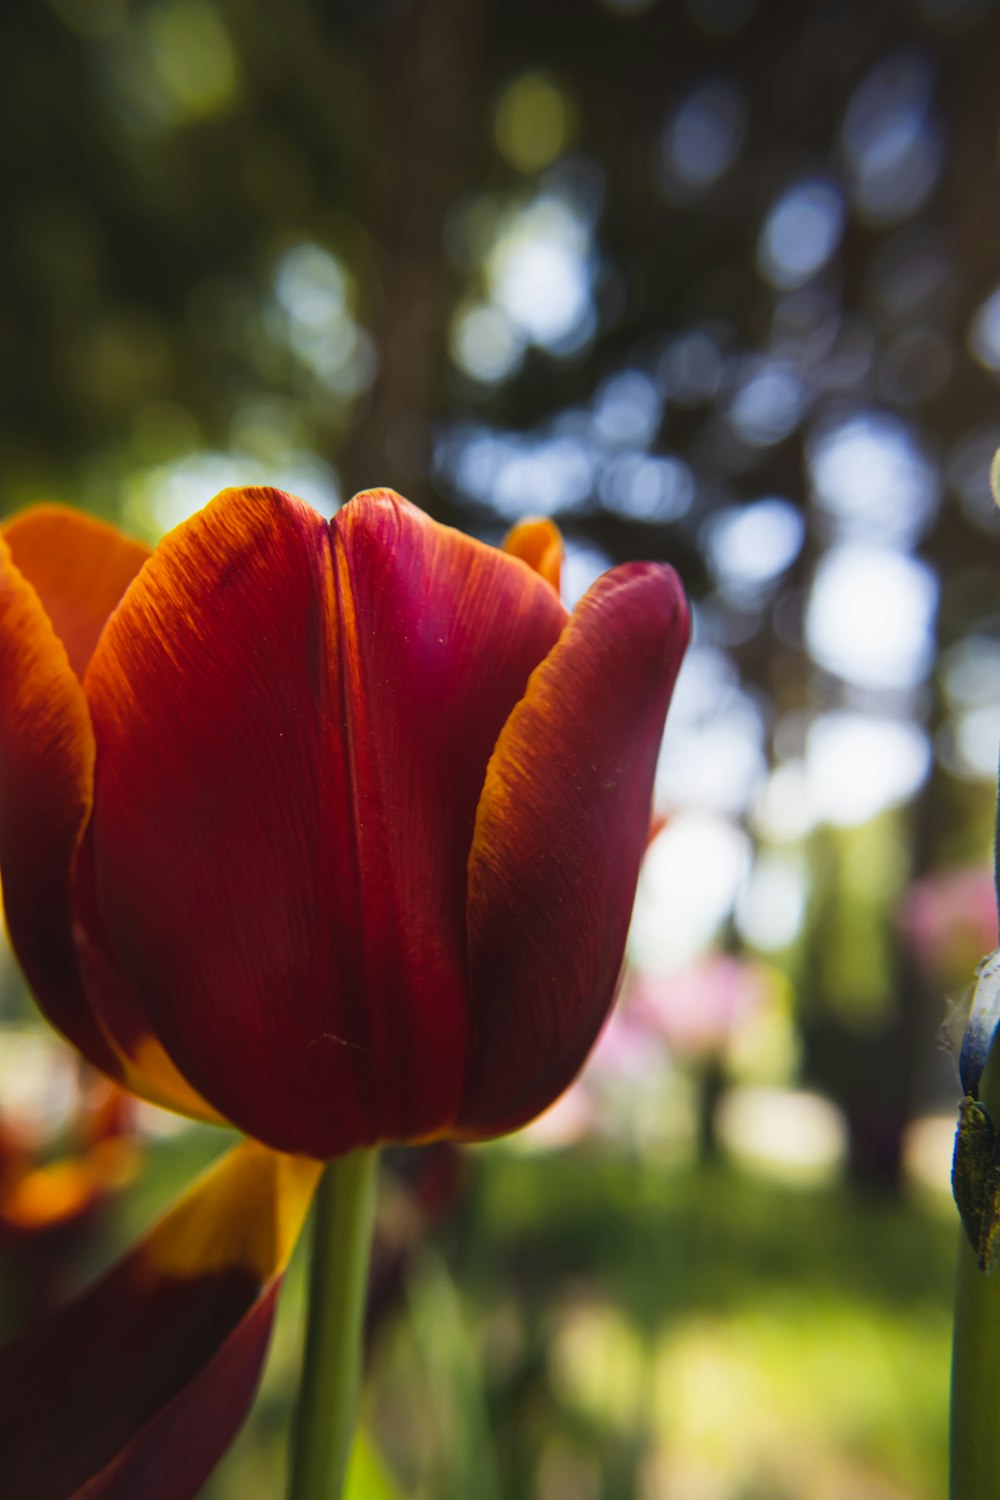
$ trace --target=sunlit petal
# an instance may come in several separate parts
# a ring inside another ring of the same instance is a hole
[[[71,930],[71,875],[76,851],[90,813],[95,744],[83,692],[39,597],[14,564],[6,541],[0,536],[0,861],[7,923],[16,956],[46,1016],[96,1065],[114,1074],[116,1061],[84,997]]]
[[[69,507],[37,506],[16,516],[3,527],[14,563],[36,591],[77,676],[81,679],[105,622],[151,551],[143,544],[125,537],[109,524]]]
[[[688,612],[673,570],[653,564],[629,564],[601,577],[579,605],[557,646],[533,675],[526,695],[506,723],[491,761],[478,813],[469,870],[469,927],[474,1042],[460,1123],[469,1135],[501,1133],[530,1118],[558,1095],[580,1066],[611,1004],[619,970],[640,861],[646,844],[655,764],[667,706],[688,635]]]
[[[507,533],[503,543],[504,551],[526,562],[559,592],[563,554],[562,538],[558,528],[552,521],[544,518],[536,518],[520,521]]]

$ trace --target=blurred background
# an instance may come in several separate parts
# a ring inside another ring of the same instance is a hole
[[[1000,426],[1000,5],[989,0],[499,0],[42,0],[6,11],[1,25],[0,500],[4,514],[44,499],[84,506],[152,540],[229,484],[270,481],[330,512],[358,488],[388,483],[448,522],[495,541],[523,514],[553,514],[566,532],[568,602],[614,561],[653,556],[676,564],[695,602],[695,633],[669,722],[657,795],[662,822],[642,875],[621,1002],[582,1081],[523,1136],[478,1151],[389,1154],[372,1297],[365,1441],[352,1500],[931,1500],[945,1491],[950,1280],[957,1221],[947,1189],[958,1075],[945,1036],[979,957],[998,941],[990,860],[1000,719],[1000,520],[987,483]],[[8,954],[0,975],[0,1314],[8,1330],[39,1314],[103,1264],[220,1148],[220,1136],[129,1105],[76,1066],[37,1022]],[[302,1325],[299,1266],[283,1308],[262,1400],[206,1496],[264,1500],[281,1492],[282,1450]]]

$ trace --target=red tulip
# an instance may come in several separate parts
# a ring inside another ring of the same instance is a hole
[[[439,526],[387,491],[359,496],[331,522],[277,491],[228,492],[164,541],[111,612],[142,551],[75,517],[37,511],[8,528],[11,556],[4,637],[0,857],[14,947],[49,1016],[94,1063],[172,1104],[212,1110],[273,1147],[324,1159],[373,1142],[491,1136],[521,1124],[549,1104],[577,1072],[611,1004],[646,833],[655,756],[688,625],[682,593],[669,568],[632,563],[602,577],[570,618],[549,581],[518,558]],[[69,545],[77,551],[91,616],[70,613],[53,598]]]
[[[35,510],[9,524],[0,565],[0,868],[13,947],[44,1011],[89,1060],[134,1090],[185,1111],[231,1122],[271,1149],[322,1160],[374,1142],[486,1138],[518,1127],[547,1107],[577,1073],[612,1003],[648,824],[652,782],[664,717],[689,630],[685,601],[672,569],[632,563],[606,573],[569,616],[557,596],[558,534],[549,523],[525,523],[499,551],[439,525],[387,490],[359,495],[330,522],[277,490],[226,491],[152,553],[72,511]]]

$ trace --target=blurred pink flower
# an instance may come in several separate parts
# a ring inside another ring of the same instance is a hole
[[[947,984],[964,983],[970,978],[980,958],[997,945],[997,907],[992,871],[983,865],[940,870],[911,884],[903,899],[898,917],[904,937],[920,964],[937,980]]]
[[[675,1057],[682,1060],[695,1060],[724,1052],[739,1029],[766,1004],[770,988],[766,971],[752,960],[725,954],[713,954],[671,974],[660,976],[633,970],[629,978],[623,1008],[626,1016],[634,1025],[643,1027],[650,1036],[660,1037]]]

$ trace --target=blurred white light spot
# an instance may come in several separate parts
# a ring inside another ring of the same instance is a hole
[[[561,590],[563,601],[569,609],[573,609],[594,582],[613,566],[612,559],[598,548],[578,542],[573,538],[564,538],[565,551],[562,571]]]
[[[783,1180],[806,1181],[825,1180],[837,1175],[846,1156],[847,1134],[843,1116],[834,1104],[819,1095],[754,1087],[731,1088],[721,1103],[718,1122],[720,1136],[732,1156],[743,1164]]]
[[[594,487],[595,467],[592,450],[577,436],[555,432],[549,436],[527,436],[484,427],[457,426],[436,443],[435,466],[467,499],[488,507],[509,520],[537,513],[556,514],[579,509],[589,501]]]
[[[627,370],[612,376],[602,384],[595,397],[594,426],[596,434],[606,442],[645,446],[651,441],[659,425],[662,413],[662,397],[650,377],[637,370]]]
[[[911,1122],[905,1131],[903,1143],[903,1162],[905,1174],[910,1180],[950,1198],[952,1191],[951,1177],[955,1144],[955,1117],[952,1111],[946,1115],[924,1116]]]
[[[998,755],[1000,751],[1000,704],[991,704],[977,707],[959,715],[953,730],[958,772],[967,776],[992,782],[997,778]]]
[[[807,393],[805,386],[793,368],[785,361],[765,359],[751,362],[750,370],[744,375],[733,396],[728,412],[730,423],[744,440],[752,446],[766,446],[780,441],[789,435],[799,423],[806,405]]]
[[[874,68],[855,91],[845,115],[841,135],[843,151],[852,178],[855,201],[862,214],[875,225],[894,223],[914,212],[924,202],[936,182],[944,158],[940,130],[931,115],[933,75],[929,60],[914,50],[900,50]]]
[[[510,446],[503,437],[487,429],[459,427],[439,439],[436,445],[435,464],[440,473],[460,491],[465,499],[487,505],[491,504],[494,485]]]
[[[927,737],[916,723],[844,712],[822,715],[811,725],[807,740],[806,767],[810,800],[819,819],[842,827],[864,823],[888,808],[910,800],[922,787],[930,767],[930,749]]]
[[[778,288],[785,290],[802,286],[823,268],[837,249],[843,232],[844,214],[840,194],[832,184],[817,178],[796,184],[784,193],[770,210],[760,235],[757,252],[758,267],[765,278]]]
[[[48,1147],[60,1133],[72,1127],[74,1115],[80,1109],[80,1076],[77,1056],[55,1035],[39,1029],[20,1030],[4,1027],[0,1057],[0,1108],[7,1121],[35,1148]]]
[[[600,499],[606,508],[640,522],[662,524],[675,520],[687,513],[694,499],[695,485],[690,468],[680,459],[669,457],[651,457],[644,454],[630,453],[614,458],[606,465],[599,482]]]
[[[341,500],[339,483],[335,473],[327,463],[312,454],[292,452],[270,469],[270,483],[283,490],[305,501],[321,514],[329,519],[339,507]]]
[[[971,350],[977,359],[988,369],[995,372],[1000,371],[1000,287],[979,308],[974,316],[970,329],[968,342]]]
[[[314,454],[292,450],[266,463],[245,454],[202,452],[134,476],[126,496],[126,513],[142,528],[162,532],[170,530],[198,510],[223,489],[248,485],[274,485],[305,500],[326,516],[331,516],[341,501],[336,473]]]
[[[803,862],[787,854],[761,853],[756,859],[749,877],[738,897],[736,915],[738,928],[745,941],[762,952],[776,952],[788,946],[798,936],[805,916],[808,892],[808,878]]]
[[[730,822],[704,814],[690,813],[676,816],[653,843],[643,864],[630,937],[630,950],[638,968],[662,973],[688,962],[709,947],[720,925],[730,914],[749,865],[750,847],[748,836]]]
[[[850,544],[828,549],[817,567],[807,607],[805,627],[809,649],[820,664],[850,682],[877,690],[917,686],[925,677],[934,657],[933,629],[939,592],[936,574],[925,563],[895,550]]]
[[[592,492],[593,472],[589,454],[579,442],[569,438],[557,438],[511,446],[497,474],[491,497],[492,504],[501,514],[513,519],[528,514],[556,514],[577,508]]]
[[[735,667],[729,657],[722,651],[699,642],[695,631],[695,639],[684,658],[673,696],[670,712],[671,726],[693,724],[710,717],[721,708],[742,696]]]
[[[321,246],[306,241],[286,252],[277,265],[274,281],[276,299],[287,320],[287,342],[328,392],[349,400],[367,388],[374,377],[376,362],[374,342],[353,318],[348,305],[348,287],[345,272],[335,257]]]
[[[504,380],[518,368],[523,357],[524,339],[501,309],[491,306],[478,306],[461,312],[452,330],[451,351],[455,363],[474,379],[485,384],[493,384]]]
[[[492,299],[531,342],[555,350],[590,331],[594,317],[592,299],[592,244],[588,227],[566,202],[543,196],[521,211],[495,244],[487,265]]]
[[[698,84],[683,100],[668,120],[661,137],[659,165],[661,186],[668,197],[681,201],[691,200],[707,191],[733,164],[740,151],[745,133],[747,109],[743,92],[731,79],[713,78]]]
[[[773,581],[792,564],[801,549],[805,533],[803,514],[787,501],[777,498],[767,498],[742,506],[734,506],[718,512],[710,521],[707,532],[708,561],[714,577],[724,590],[751,593]]]
[[[940,498],[939,478],[919,448],[910,428],[895,417],[875,412],[862,412],[813,436],[808,448],[810,475],[817,499],[844,536],[910,543],[918,539],[934,519]]]
[[[753,809],[753,829],[759,837],[776,843],[796,842],[806,837],[815,825],[815,815],[809,799],[805,762],[798,758],[781,763],[772,770]]]
[[[279,262],[275,276],[275,291],[279,302],[289,316],[296,321],[308,325],[335,321],[343,315],[346,305],[346,283],[341,267],[331,254],[316,244],[303,243],[286,252]]]
[[[237,458],[226,454],[203,452],[181,460],[175,464],[155,470],[146,478],[145,485],[150,491],[151,508],[157,527],[164,531],[171,529],[203,506],[221,490],[252,482],[253,463],[244,457]]]
[[[1000,703],[1000,641],[980,636],[973,636],[965,639],[951,649],[943,659],[941,670],[942,683],[945,695],[952,707],[959,708],[979,707],[985,704]]]
[[[690,692],[684,678],[699,674],[703,652],[692,652],[682,666],[671,717],[671,731],[664,740],[657,771],[657,805],[662,808],[698,808],[734,817],[742,815],[755,797],[767,771],[762,745],[764,729],[760,711],[749,697],[735,686],[721,692],[707,703],[699,705],[699,686]]]

